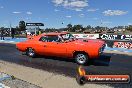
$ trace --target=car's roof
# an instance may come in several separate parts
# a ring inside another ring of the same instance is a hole
[[[49,33],[44,33],[37,36],[33,36],[35,37],[32,39],[37,39],[37,41],[40,37],[45,36],[53,36],[57,35],[55,36],[67,34],[69,32],[59,32],[61,33],[55,32],[51,32]]]
[[[41,36],[50,35],[61,35],[69,33],[67,32],[59,32],[61,33],[55,32],[51,32],[49,33],[45,33],[41,34]]]

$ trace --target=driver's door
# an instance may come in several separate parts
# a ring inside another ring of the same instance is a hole
[[[61,43],[63,42],[58,41],[58,36],[54,35],[50,36],[52,35],[48,36],[47,37],[45,41],[40,41],[41,43],[41,54],[49,56],[57,56],[61,57],[66,56],[67,52],[66,45],[66,43]]]

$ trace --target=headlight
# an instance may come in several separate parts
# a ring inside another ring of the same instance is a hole
[[[99,54],[102,54],[106,46],[105,43],[99,50]]]
[[[102,47],[102,51],[104,51],[104,50],[106,46],[106,45],[105,43]]]
[[[102,54],[103,50],[102,52],[102,48],[99,49],[99,54]]]

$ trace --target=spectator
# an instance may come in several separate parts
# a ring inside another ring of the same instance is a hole
[[[1,40],[4,40],[4,30],[2,28],[0,32],[1,34],[0,33],[1,36]]]
[[[38,34],[39,36],[41,33],[41,29],[39,29]]]
[[[12,27],[11,31],[11,35],[13,40],[15,33],[15,31]]]

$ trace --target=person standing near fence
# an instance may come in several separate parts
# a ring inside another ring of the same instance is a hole
[[[2,29],[0,30],[1,40],[4,40],[4,29]]]
[[[39,29],[38,34],[38,35],[42,34],[41,29]]]
[[[13,40],[15,33],[15,31],[12,27],[11,32],[11,36]]]

